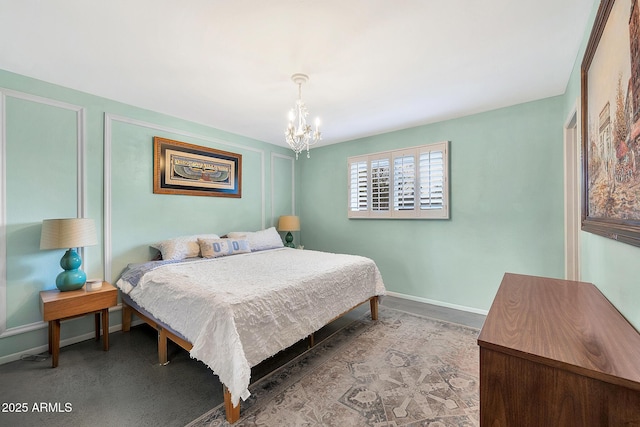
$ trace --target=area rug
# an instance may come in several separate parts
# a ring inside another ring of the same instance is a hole
[[[372,321],[366,317],[355,321],[303,354],[252,385],[250,398],[241,403],[241,418],[233,426],[340,426],[370,426],[374,427],[393,426],[465,427],[479,425],[479,353],[476,341],[479,331],[468,327],[381,307],[378,321]],[[220,404],[191,423],[187,427],[213,427],[230,425],[225,420],[224,406]]]

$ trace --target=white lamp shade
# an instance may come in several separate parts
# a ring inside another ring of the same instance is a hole
[[[279,216],[278,227],[278,231],[300,231],[300,221],[298,216],[289,215],[287,216]]]
[[[40,245],[40,250],[51,249],[65,249],[89,246],[97,244],[97,240],[95,224],[93,219],[81,218],[70,218],[66,219],[53,219],[43,220]]]

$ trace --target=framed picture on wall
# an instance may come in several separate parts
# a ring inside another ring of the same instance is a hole
[[[199,196],[211,196],[241,198],[241,183],[242,155],[159,137],[154,137],[154,173],[153,192],[159,194],[175,194]]]
[[[640,247],[640,14],[638,0],[603,0],[600,4],[581,67],[583,180],[582,230]]]

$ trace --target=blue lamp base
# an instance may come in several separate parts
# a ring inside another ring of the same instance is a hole
[[[65,270],[58,275],[56,279],[56,287],[61,291],[71,291],[81,289],[86,282],[86,273],[78,268],[83,264],[80,255],[73,249],[69,249],[61,259],[60,262],[60,266]]]
[[[295,246],[293,243],[293,236],[291,232],[287,232],[285,239],[286,242],[284,246],[292,248],[295,248]]]

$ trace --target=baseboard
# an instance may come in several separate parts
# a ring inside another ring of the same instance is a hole
[[[394,292],[387,291],[387,295],[397,298],[449,308],[462,311],[484,315],[488,315],[488,310],[484,310],[425,298]],[[20,360],[21,356],[27,354],[39,354],[48,350],[48,342],[47,344],[25,350],[21,352],[0,357],[0,365],[18,360]],[[60,347],[62,347],[95,338],[95,334],[93,331],[82,335],[61,340]],[[109,326],[109,332],[116,332],[122,330],[122,324]],[[139,318],[132,322],[132,326],[136,326],[143,323]],[[120,304],[109,311],[117,311],[121,310]]]
[[[48,351],[48,342],[47,344],[24,350],[20,352],[0,357],[0,365],[19,360],[25,355],[36,355]],[[60,341],[60,348],[87,340],[91,339],[95,339],[95,332],[91,330],[91,332],[77,336],[67,338]],[[109,326],[109,333],[121,331],[122,329],[122,323]],[[118,305],[109,309],[110,312],[122,310],[121,304]],[[132,322],[132,327],[143,323],[140,319],[137,319]],[[43,322],[46,328],[47,324]]]
[[[439,306],[453,309],[477,314],[481,314],[486,316],[488,314],[488,310],[484,310],[445,302],[424,298],[409,295],[400,293],[387,291],[386,295],[391,296],[397,298]]]

